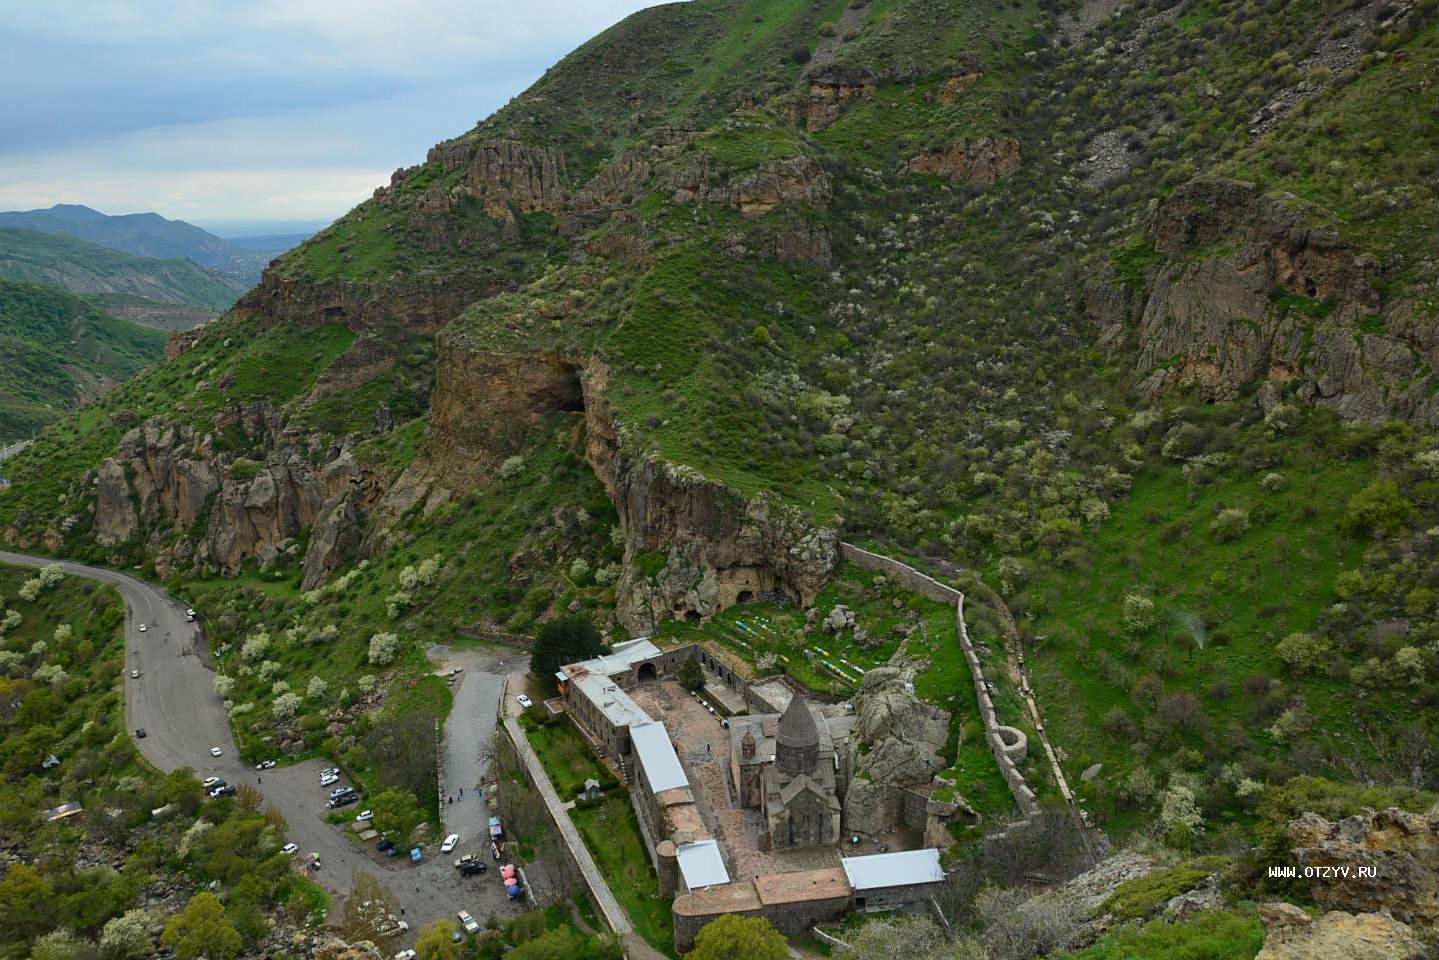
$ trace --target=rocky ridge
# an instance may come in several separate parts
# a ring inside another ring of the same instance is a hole
[[[1139,292],[1111,284],[1092,285],[1086,292],[1087,313],[1099,325],[1101,341],[1114,348],[1133,344],[1144,391],[1152,395],[1194,385],[1212,399],[1233,400],[1245,386],[1267,383],[1291,392],[1301,400],[1330,408],[1346,419],[1371,421],[1396,416],[1439,424],[1438,380],[1432,371],[1439,362],[1439,344],[1434,327],[1410,298],[1385,299],[1380,292],[1390,271],[1374,257],[1347,244],[1332,227],[1315,221],[1293,198],[1266,197],[1251,183],[1203,178],[1181,186],[1154,210],[1146,225],[1147,238],[1161,259],[1146,271]]]

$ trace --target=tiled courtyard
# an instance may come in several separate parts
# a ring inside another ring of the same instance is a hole
[[[735,878],[752,878],[760,875],[840,866],[840,850],[836,847],[819,847],[767,852],[759,849],[759,840],[764,831],[762,815],[756,810],[741,810],[730,774],[730,740],[728,730],[677,683],[669,680],[643,684],[630,691],[635,702],[650,716],[664,722],[692,788],[703,819],[725,850],[727,863]]]

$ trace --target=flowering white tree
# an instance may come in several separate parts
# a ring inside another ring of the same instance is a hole
[[[393,633],[384,632],[375,634],[369,640],[368,656],[369,664],[380,666],[386,666],[391,664],[394,660],[399,647],[399,637]]]
[[[328,684],[325,680],[318,676],[312,676],[309,681],[306,690],[306,698],[313,700],[321,699],[326,693],[328,689]]]
[[[301,700],[299,696],[291,692],[287,692],[276,698],[273,704],[272,711],[274,718],[279,721],[285,721],[293,718],[298,712],[301,705]]]

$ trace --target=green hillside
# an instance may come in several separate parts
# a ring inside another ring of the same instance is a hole
[[[976,841],[1010,806],[977,728],[975,697],[948,609],[893,597],[853,567],[831,569],[809,611],[792,594],[737,611],[702,608],[733,569],[784,573],[838,538],[908,562],[965,590],[968,630],[986,653],[999,719],[1031,735],[1024,769],[1045,805],[1061,805],[1062,789],[1038,743],[1042,725],[1086,815],[1111,843],[1151,852],[1181,876],[1218,871],[1227,912],[1114,932],[1082,955],[1253,958],[1260,929],[1253,903],[1278,896],[1312,907],[1303,886],[1270,882],[1264,867],[1289,854],[1283,824],[1308,808],[1343,817],[1382,800],[1422,809],[1439,789],[1439,220],[1436,2],[985,0],[698,0],[643,10],[585,44],[491,117],[443,144],[267,271],[261,285],[175,357],[49,428],[8,466],[0,532],[24,547],[144,569],[213,611],[216,649],[276,638],[269,674],[237,674],[239,743],[257,757],[280,691],[319,676],[334,690],[360,681],[367,636],[397,637],[395,689],[426,689],[425,644],[530,638],[544,620],[583,611],[613,640],[637,634],[710,640],[828,694],[842,691],[803,658],[817,619],[842,597],[874,628],[866,644],[836,637],[833,648],[868,664],[906,648],[918,695],[955,712],[945,759],[985,823],[959,831],[949,861],[999,883]],[[128,518],[123,477],[98,511],[92,472],[129,428],[151,419],[174,428],[166,451],[222,479],[193,509]],[[386,784],[366,748],[327,733],[325,703],[297,705],[306,751],[337,755]],[[945,906],[959,935],[988,925],[978,880]],[[769,644],[732,644],[740,616],[760,610],[783,636]],[[1023,651],[1042,724],[1030,714],[1008,656]],[[893,629],[924,629],[907,648]]]
[[[123,293],[220,312],[230,307],[241,293],[239,286],[186,259],[159,260],[123,253],[62,234],[45,234],[26,230],[0,229],[0,277],[60,287],[74,294],[100,294]]]
[[[0,419],[0,440],[26,437],[61,417],[64,412],[124,381],[161,357],[166,334],[109,316],[80,299],[62,291],[36,284],[0,280]]]

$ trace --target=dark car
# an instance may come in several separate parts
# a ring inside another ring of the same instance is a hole
[[[333,798],[329,801],[328,805],[330,809],[335,809],[357,803],[361,799],[359,795],[353,793]]]
[[[461,866],[460,871],[463,875],[468,876],[478,874],[482,874],[487,872],[487,864],[482,861],[472,861]]]
[[[395,845],[394,841],[388,838],[384,838],[376,846],[377,851],[385,852],[394,849]]]
[[[148,732],[143,728],[137,728],[135,732],[136,739],[142,739],[146,737]]]

